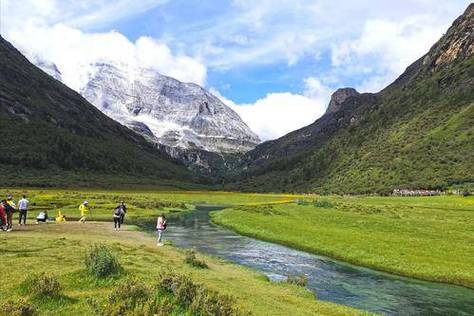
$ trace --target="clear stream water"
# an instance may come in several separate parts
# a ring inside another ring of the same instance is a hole
[[[350,306],[360,309],[390,315],[474,315],[474,290],[451,285],[426,282],[392,275],[344,263],[322,256],[315,255],[283,246],[246,237],[211,223],[209,211],[221,209],[220,207],[198,206],[197,210],[169,220],[168,228],[165,233],[164,238],[172,241],[175,246],[187,248],[194,248],[200,252],[223,258],[259,271],[265,274],[273,281],[285,280],[288,275],[306,275],[308,279],[308,288],[316,293],[318,299]]]

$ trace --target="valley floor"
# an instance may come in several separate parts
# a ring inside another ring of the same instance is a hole
[[[17,213],[15,217],[13,232],[0,233],[0,265],[4,271],[0,285],[0,297],[4,300],[16,300],[22,297],[36,305],[41,315],[90,315],[95,313],[88,301],[92,297],[105,304],[112,290],[130,278],[137,278],[154,287],[159,274],[167,270],[192,277],[194,281],[220,293],[231,295],[242,310],[249,311],[254,315],[355,315],[363,313],[341,305],[316,300],[313,293],[301,287],[284,283],[278,284],[270,282],[265,276],[249,269],[223,260],[198,254],[198,258],[203,260],[209,265],[209,269],[198,269],[184,262],[185,254],[183,250],[170,246],[156,247],[154,236],[140,231],[133,225],[126,226],[124,231],[118,232],[113,231],[112,210],[121,199],[127,203],[126,222],[131,223],[145,219],[155,218],[160,212],[179,217],[180,212],[191,211],[196,204],[204,203],[216,205],[251,205],[288,203],[302,196],[275,194],[242,194],[225,192],[173,191],[127,191],[32,189],[3,189],[4,195],[12,193],[16,201],[25,193],[30,201],[27,226],[17,226]],[[84,258],[89,247],[97,243],[104,244],[117,256],[125,271],[124,275],[104,280],[97,280],[86,272]],[[21,284],[27,277],[42,272],[49,272],[57,276],[64,289],[64,297],[58,300],[36,300],[21,291]],[[39,212],[46,210],[51,218],[60,212],[67,216],[67,222],[35,225],[33,220]],[[87,199],[92,206],[88,219],[97,221],[84,224],[75,222],[79,216],[78,205]]]
[[[25,193],[31,202],[27,226],[15,226],[11,233],[0,233],[0,266],[7,267],[0,283],[0,297],[16,299],[25,295],[20,292],[20,283],[31,274],[47,271],[57,275],[65,290],[66,299],[59,302],[34,301],[42,314],[93,314],[87,298],[94,297],[104,303],[112,289],[129,277],[137,277],[152,286],[160,273],[169,270],[191,276],[193,280],[221,293],[233,295],[240,307],[257,315],[345,315],[361,313],[352,309],[331,303],[315,300],[311,292],[293,285],[271,283],[262,275],[249,269],[218,259],[198,254],[209,265],[211,269],[197,269],[184,262],[184,251],[171,246],[157,248],[151,235],[141,232],[132,224],[120,233],[112,231],[112,210],[121,199],[127,204],[126,222],[130,224],[153,218],[162,213],[177,217],[183,212],[192,211],[198,204],[225,205],[230,208],[212,213],[213,221],[243,234],[380,270],[421,279],[456,284],[474,288],[474,255],[474,198],[454,196],[422,197],[347,197],[275,194],[258,194],[199,191],[150,191],[50,189],[3,189],[3,194],[12,193],[16,200]],[[88,248],[95,243],[106,244],[119,259],[125,269],[124,275],[99,282],[87,274],[84,265],[84,257]],[[60,211],[67,216],[68,222],[37,225],[32,223],[39,212],[46,210],[52,218]],[[99,221],[80,224],[74,221],[79,217],[78,205],[87,199],[91,205],[90,220]]]
[[[237,304],[245,311],[251,311],[253,315],[356,315],[361,313],[352,309],[330,303],[315,300],[311,292],[293,285],[272,283],[256,272],[224,261],[199,255],[209,265],[209,269],[198,269],[184,263],[184,252],[171,246],[156,247],[154,238],[141,232],[135,231],[132,226],[121,232],[114,232],[110,223],[91,222],[84,224],[69,222],[24,226],[12,232],[0,234],[0,264],[3,268],[2,282],[0,284],[0,296],[3,300],[24,297],[36,305],[42,315],[94,315],[94,310],[86,303],[89,297],[104,303],[112,288],[130,277],[135,277],[153,286],[161,272],[169,270],[174,272],[191,276],[193,280],[221,293],[235,297]],[[116,254],[125,271],[122,276],[99,281],[87,273],[83,264],[86,251],[92,244],[99,242],[106,245]],[[53,300],[32,300],[20,292],[20,283],[32,273],[49,272],[59,277],[65,296],[57,301]]]
[[[426,280],[450,283],[474,288],[474,241],[474,197],[446,196],[429,197],[308,197],[297,203],[270,206],[238,207],[212,213],[214,222],[234,230],[242,234],[274,242],[359,265],[397,274]]]

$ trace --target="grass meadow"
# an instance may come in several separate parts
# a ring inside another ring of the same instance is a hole
[[[211,214],[214,222],[246,235],[291,246],[295,248],[383,271],[425,280],[450,283],[474,288],[474,220],[474,197],[448,196],[421,197],[336,197],[312,197],[297,203],[270,206],[236,207]]]

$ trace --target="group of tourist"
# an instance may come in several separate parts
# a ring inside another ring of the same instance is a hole
[[[13,215],[18,209],[19,215],[19,221],[18,225],[21,226],[26,225],[27,214],[29,205],[29,202],[25,194],[18,202],[18,206],[14,201],[12,195],[8,195],[7,198],[0,202],[0,211],[1,231],[11,232],[13,228]],[[122,225],[124,221],[127,210],[127,208],[124,201],[120,201],[117,207],[114,208],[113,213],[114,231],[120,231]],[[163,233],[167,226],[166,216],[162,213],[157,219],[156,225],[157,239],[157,246],[163,246],[162,237]],[[78,221],[85,224],[90,212],[89,201],[84,201],[79,207],[80,217]],[[36,217],[36,223],[45,222],[49,221],[50,219],[46,210],[42,210]],[[66,221],[66,216],[59,210],[55,219],[51,219],[52,221],[61,222]]]
[[[2,200],[0,203],[0,212],[1,230],[9,232],[13,229],[13,214],[17,209],[19,212],[19,225],[26,225],[26,221],[27,213],[29,202],[24,195],[19,201],[17,206],[13,200],[13,195],[8,195],[6,199]]]

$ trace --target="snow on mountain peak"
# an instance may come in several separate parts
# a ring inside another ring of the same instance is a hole
[[[105,61],[99,61],[92,65],[87,83],[79,91],[86,99],[112,118],[141,133],[149,139],[170,147],[178,147],[186,149],[198,149],[213,152],[243,152],[253,148],[260,140],[241,119],[238,114],[209,92],[198,85],[193,83],[184,83],[172,78],[160,74],[153,69],[136,67],[121,63]]]

